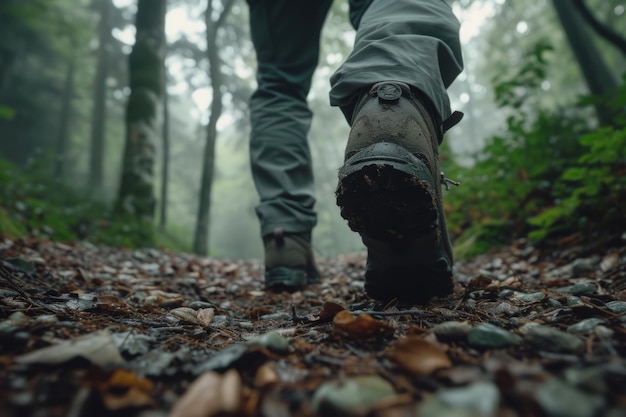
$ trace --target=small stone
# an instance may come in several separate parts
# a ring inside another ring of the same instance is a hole
[[[439,341],[445,342],[456,341],[463,341],[467,339],[468,334],[472,328],[470,324],[466,322],[452,321],[448,321],[435,325],[432,330],[435,335]]]
[[[586,334],[592,332],[597,325],[604,323],[604,320],[599,318],[589,318],[567,327],[567,333],[582,333]]]
[[[563,306],[563,304],[559,301],[553,298],[549,298],[546,303],[549,307],[554,308],[562,308]]]
[[[507,298],[515,294],[515,291],[507,288],[500,291],[498,295],[499,298]]]
[[[611,301],[607,303],[606,302],[606,307],[610,310],[615,313],[622,313],[626,312],[626,301],[619,301],[615,300],[617,301]]]
[[[572,306],[581,304],[581,301],[579,297],[573,296],[569,296],[566,300],[566,305],[570,307]]]
[[[589,395],[582,391],[565,383],[558,379],[554,378],[545,382],[538,387],[536,396],[539,404],[548,417],[593,417],[603,404],[603,399],[597,396]]]
[[[208,302],[202,301],[194,301],[190,303],[188,307],[195,310],[210,308],[214,308],[216,306],[213,304]]]
[[[572,267],[572,273],[575,275],[583,275],[590,272],[593,272],[595,268],[599,261],[599,257],[592,257],[588,258],[579,259],[573,262]]]
[[[527,322],[518,329],[518,332],[523,335],[527,334],[531,329],[540,325],[539,323],[535,322]]]
[[[608,392],[608,387],[606,381],[605,372],[603,368],[599,366],[594,367],[580,368],[568,368],[565,370],[563,375],[566,382],[571,385],[584,390],[584,391],[596,393],[604,395]]]
[[[476,347],[495,348],[511,346],[519,343],[520,337],[506,330],[489,323],[481,323],[468,332],[468,340],[469,344]]]
[[[571,287],[569,292],[573,295],[575,296],[586,295],[590,295],[594,294],[597,290],[597,286],[592,283],[586,282],[584,283],[580,283],[576,284]]]
[[[500,392],[497,386],[490,382],[477,382],[466,387],[453,388],[446,389],[438,392],[432,397],[424,402],[419,409],[419,417],[439,417],[444,416],[467,417],[488,417],[495,416],[500,402]]]
[[[542,292],[537,292],[528,294],[526,293],[516,292],[514,296],[517,299],[523,302],[530,303],[531,303],[537,302],[542,300],[547,296]]]
[[[291,319],[291,315],[287,313],[281,312],[277,313],[274,313],[263,315],[258,318],[261,320],[287,320]]]
[[[59,320],[57,316],[52,314],[45,314],[47,315],[42,315],[38,316],[33,320],[34,324],[37,324],[50,325],[58,323]]]
[[[564,353],[577,351],[582,345],[583,341],[578,337],[548,326],[540,325],[532,328],[525,334],[524,339],[527,343],[539,349],[551,352],[562,352]]]
[[[345,416],[349,417],[365,415],[369,407],[379,401],[388,398],[393,397],[396,393],[392,385],[387,381],[377,376],[369,375],[364,375],[345,379],[340,381],[334,381],[323,383],[316,391],[312,400],[312,407],[315,414],[319,416],[337,417],[341,417]]]
[[[248,344],[259,345],[264,347],[276,353],[281,354],[287,354],[289,351],[289,341],[278,333],[276,332],[270,332],[262,335],[249,341],[248,340]]]
[[[9,315],[8,319],[11,323],[12,324],[16,326],[22,326],[27,325],[30,320],[30,318],[23,313],[21,312],[15,312],[10,315]]]

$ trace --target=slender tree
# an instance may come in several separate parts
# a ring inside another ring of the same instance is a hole
[[[169,175],[170,149],[170,132],[169,109],[169,97],[167,91],[167,71],[164,65],[164,82],[163,105],[162,146],[162,173],[161,182],[160,205],[159,228],[160,232],[164,232],[166,228],[167,218],[168,188]]]
[[[569,0],[552,0],[552,3],[565,33],[571,49],[578,63],[586,83],[591,94],[598,97],[605,97],[614,94],[617,87],[617,83],[612,73],[590,35],[582,17],[572,5]],[[607,107],[600,104],[596,104],[596,111],[600,124],[606,124],[610,123],[611,117],[610,111]]]
[[[166,0],[139,0],[136,17],[136,41],[129,58],[130,95],[126,107],[126,125],[125,146],[121,180],[117,204],[117,212],[127,214],[147,222],[153,222],[155,209],[154,180],[155,145],[158,138],[160,111],[163,89],[163,65],[165,45],[164,27],[166,7]]]
[[[98,27],[98,37],[99,41],[98,45],[97,54],[96,73],[94,78],[93,97],[93,103],[91,123],[90,161],[89,170],[89,183],[92,196],[98,196],[102,192],[105,141],[106,113],[106,80],[108,72],[108,49],[110,46],[111,32],[110,15],[110,9],[111,5],[110,0],[94,0],[99,6],[100,21]]]
[[[70,138],[70,126],[72,114],[72,104],[75,86],[76,58],[73,53],[69,55],[67,64],[63,91],[62,104],[60,116],[60,123],[56,146],[56,153],[54,173],[55,177],[61,182],[65,171],[65,166],[67,158],[67,150]]]
[[[593,13],[584,0],[572,0],[573,4],[581,15],[589,25],[600,36],[620,50],[622,54],[626,56],[626,38],[620,34],[607,24],[600,21]]]
[[[223,83],[224,76],[221,69],[222,61],[219,52],[218,31],[224,23],[232,8],[235,0],[226,0],[222,2],[222,9],[217,18],[213,20],[214,10],[213,0],[208,0],[205,16],[206,25],[207,53],[209,64],[209,72],[213,95],[210,110],[210,116],[206,132],[206,140],[201,178],[201,189],[193,247],[193,251],[198,254],[206,254],[208,249],[209,224],[212,186],[214,170],[215,148],[217,137],[217,123],[221,115],[223,107],[223,95],[221,90]]]

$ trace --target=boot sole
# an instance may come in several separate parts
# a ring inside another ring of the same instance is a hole
[[[265,286],[267,289],[280,290],[296,290],[306,286],[309,281],[306,272],[300,269],[285,267],[274,267],[265,272]]]
[[[370,297],[380,299],[395,298],[421,302],[433,296],[449,293],[453,288],[451,267],[441,254],[440,245],[440,230],[434,178],[424,162],[401,146],[386,142],[380,142],[363,149],[347,160],[339,171],[339,184],[337,190],[337,203],[341,208],[341,214],[353,231],[360,233],[369,249],[368,269],[365,274],[365,290]]]

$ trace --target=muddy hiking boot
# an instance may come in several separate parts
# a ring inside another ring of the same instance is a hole
[[[285,233],[282,229],[276,228],[273,233],[264,237],[265,261],[265,285],[267,289],[284,290],[298,290],[306,285],[320,282],[320,273],[315,263],[312,249],[310,233],[300,234]]]
[[[453,288],[452,270],[453,258],[451,246],[447,231],[441,197],[441,187],[444,179],[438,165],[438,148],[442,133],[436,129],[433,123],[434,118],[407,85],[399,82],[383,82],[375,85],[356,105],[345,155],[345,161],[339,172],[339,183],[336,191],[337,203],[341,208],[341,214],[352,230],[359,233],[369,252],[365,274],[365,290],[370,297],[385,300],[396,298],[404,301],[423,302],[434,296],[449,294]]]

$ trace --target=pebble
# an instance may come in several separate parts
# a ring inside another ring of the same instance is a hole
[[[518,329],[518,332],[523,335],[527,334],[531,329],[540,325],[539,323],[535,322],[527,322]]]
[[[515,298],[523,302],[530,303],[538,302],[539,301],[543,300],[546,296],[543,292],[537,292],[528,294],[526,293],[516,292],[514,295]]]
[[[247,342],[249,344],[262,346],[276,353],[281,354],[285,354],[289,353],[289,341],[278,333],[276,332],[270,332],[266,333]]]
[[[566,305],[571,307],[572,306],[581,304],[581,301],[579,297],[575,296],[568,296],[566,300]]]
[[[585,295],[590,295],[594,294],[597,290],[597,286],[596,285],[592,283],[587,282],[585,283],[579,283],[572,286],[569,291],[572,295],[576,296]]]
[[[468,340],[469,344],[475,347],[497,348],[514,345],[519,343],[520,339],[518,336],[504,329],[489,323],[480,323],[468,332]]]
[[[568,326],[566,330],[569,333],[584,333],[584,334],[592,332],[596,326],[605,322],[603,319],[597,318],[589,318],[581,321],[575,324]]]
[[[619,301],[615,300],[617,301],[611,301],[607,303],[606,302],[606,307],[610,310],[615,313],[622,313],[626,312],[626,301]]]
[[[193,301],[187,306],[190,308],[196,310],[208,308],[213,308],[216,306],[213,304],[208,302],[202,301]]]
[[[564,370],[563,377],[567,383],[575,387],[580,388],[588,392],[598,393],[603,395],[608,392],[608,387],[606,381],[606,373],[602,366],[593,366],[595,367],[579,368],[568,368]]]
[[[593,417],[602,405],[603,401],[600,397],[589,395],[582,391],[565,383],[559,379],[553,378],[543,383],[537,390],[536,398],[539,404],[548,417]]]
[[[387,381],[377,376],[369,375],[362,375],[337,381],[325,382],[316,390],[312,400],[312,407],[315,414],[319,416],[334,417],[354,417],[364,415],[369,407],[378,401],[393,397],[396,393],[392,385]]]
[[[435,325],[432,330],[435,335],[439,341],[445,342],[456,341],[463,341],[467,339],[468,334],[472,328],[470,324],[466,322],[454,321],[448,321]]]
[[[554,308],[562,308],[563,306],[563,304],[559,301],[553,298],[549,298],[546,303],[547,303],[548,306]]]
[[[599,262],[599,257],[591,257],[589,258],[579,259],[573,262],[572,267],[572,273],[575,275],[583,275],[590,272],[594,271],[596,266]]]
[[[280,312],[278,313],[274,313],[263,315],[262,315],[258,318],[261,320],[289,320],[292,318],[290,314],[284,312]]]
[[[552,327],[542,325],[531,328],[524,336],[524,340],[535,348],[551,352],[560,352],[564,353],[577,351],[582,345],[583,341],[578,337]]]
[[[419,417],[439,417],[443,416],[466,417],[488,417],[495,416],[500,402],[500,392],[497,386],[490,382],[476,382],[466,387],[454,388],[445,389],[436,393],[435,395],[424,402],[419,409]]]

